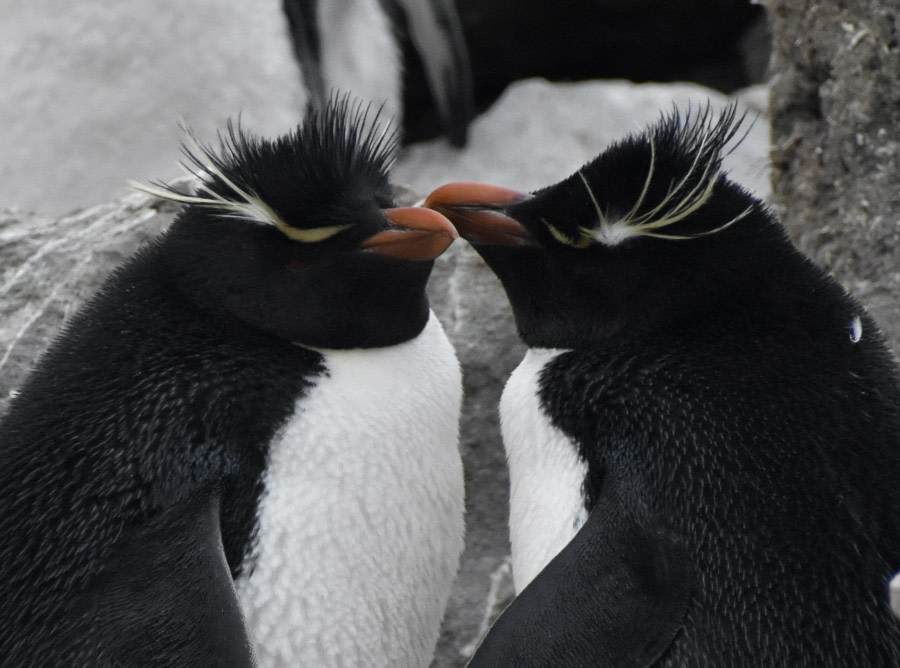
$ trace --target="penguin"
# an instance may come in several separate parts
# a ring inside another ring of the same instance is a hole
[[[218,150],[186,137],[186,164],[201,179],[195,193],[186,195],[156,183],[143,190],[184,204],[168,229],[117,269],[42,356],[0,423],[0,660],[3,665],[180,666],[423,666],[429,663],[463,546],[463,476],[457,441],[462,379],[454,351],[428,304],[425,288],[434,261],[457,237],[452,225],[436,211],[395,207],[388,172],[396,140],[367,109],[340,96],[285,136],[268,141],[229,124]]]
[[[485,637],[470,666],[900,666],[900,630],[888,604],[887,586],[900,561],[900,379],[885,341],[860,304],[793,246],[780,222],[766,206],[723,173],[722,160],[744,123],[733,106],[716,115],[708,106],[663,114],[653,126],[619,140],[563,181],[529,194],[485,184],[453,183],[434,190],[425,205],[447,215],[502,282],[528,353],[504,386],[499,412],[510,475],[510,535],[516,597]]]
[[[472,73],[461,22],[453,0],[355,0],[339,3],[310,0],[284,0],[283,6],[295,55],[300,66],[311,105],[318,107],[327,101],[330,89],[352,90],[355,95],[385,106],[387,114],[398,120],[403,116],[405,78],[401,37],[407,37],[421,60],[427,86],[432,96],[443,131],[453,145],[464,146],[467,140],[468,126],[474,114]]]

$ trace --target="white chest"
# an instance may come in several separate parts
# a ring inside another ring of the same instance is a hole
[[[235,582],[261,666],[428,666],[463,546],[464,483],[457,439],[462,381],[456,355],[433,313],[425,330],[414,340],[391,348],[324,352],[327,375],[297,404],[296,413],[272,445],[260,506],[256,560],[251,573]]]
[[[577,446],[562,432],[552,425],[539,403],[538,384],[541,369],[564,350],[548,349],[529,349],[523,360],[507,381],[500,403],[501,430],[510,473],[510,535],[515,589],[518,594],[575,535],[587,516],[584,505],[583,486],[588,467],[578,453]]]

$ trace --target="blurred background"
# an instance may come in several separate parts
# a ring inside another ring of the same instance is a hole
[[[180,138],[179,119],[194,129],[202,140],[212,140],[227,118],[240,116],[246,128],[267,135],[281,134],[300,121],[307,105],[321,105],[332,90],[343,90],[373,102],[403,126],[407,144],[445,134],[456,146],[464,143],[470,118],[488,108],[512,81],[533,77],[567,82],[594,79],[627,79],[638,82],[692,81],[726,93],[765,79],[770,48],[764,10],[746,0],[571,0],[567,2],[444,0],[192,0],[121,1],[83,0],[77,2],[0,0],[0,204],[54,216],[123,195],[126,179],[174,178]]]
[[[690,81],[727,93],[766,80],[771,46],[765,10],[759,3],[748,0],[684,0],[676,3],[657,0],[570,0],[562,2],[543,2],[456,0],[470,57],[476,110],[484,111],[512,81],[538,76],[553,81],[576,81],[596,79],[625,79],[637,82]],[[407,135],[411,141],[436,135],[439,126],[429,108],[421,65],[408,41],[404,42],[404,57],[410,83],[404,91],[408,122]]]

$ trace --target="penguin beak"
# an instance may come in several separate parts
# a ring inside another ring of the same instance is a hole
[[[526,200],[532,196],[512,190],[485,184],[466,182],[459,182],[445,185],[433,191],[426,199],[424,206],[444,214],[455,225],[461,236],[471,243],[516,246],[524,245],[530,236],[526,229],[517,221],[502,211],[508,207]]]
[[[457,231],[446,217],[436,211],[420,207],[409,207],[405,208],[393,208],[382,210],[385,216],[394,226],[371,236],[361,242],[361,249],[391,258],[413,261],[424,261],[433,260],[444,252],[458,236]]]

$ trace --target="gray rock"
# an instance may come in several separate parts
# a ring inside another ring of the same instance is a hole
[[[56,219],[44,218],[15,209],[0,209],[0,416],[4,411],[8,400],[27,374],[32,364],[82,302],[96,291],[109,272],[170,222],[174,207],[166,203],[151,201],[142,195],[132,195],[119,200],[87,209]]]
[[[455,346],[464,368],[466,393],[461,443],[466,469],[468,526],[466,550],[434,662],[435,666],[464,666],[488,626],[512,597],[507,529],[507,472],[498,428],[496,410],[503,383],[523,354],[504,295],[496,279],[465,243],[458,242],[438,261],[430,288],[433,304]],[[408,203],[450,180],[482,180],[525,190],[550,184],[570,174],[611,142],[651,122],[673,105],[725,104],[729,99],[708,89],[686,85],[635,85],[623,82],[600,82],[552,85],[537,79],[514,84],[473,126],[469,148],[455,150],[441,140],[404,149],[394,169],[395,182],[406,185],[400,198]],[[0,413],[34,358],[44,349],[67,315],[94,290],[107,272],[171,219],[172,207],[135,195],[55,220],[8,210],[0,213]],[[768,132],[765,118],[759,118],[743,143],[727,160],[733,177],[765,199],[769,197]],[[738,103],[755,114],[765,107],[765,88],[741,92]]]

